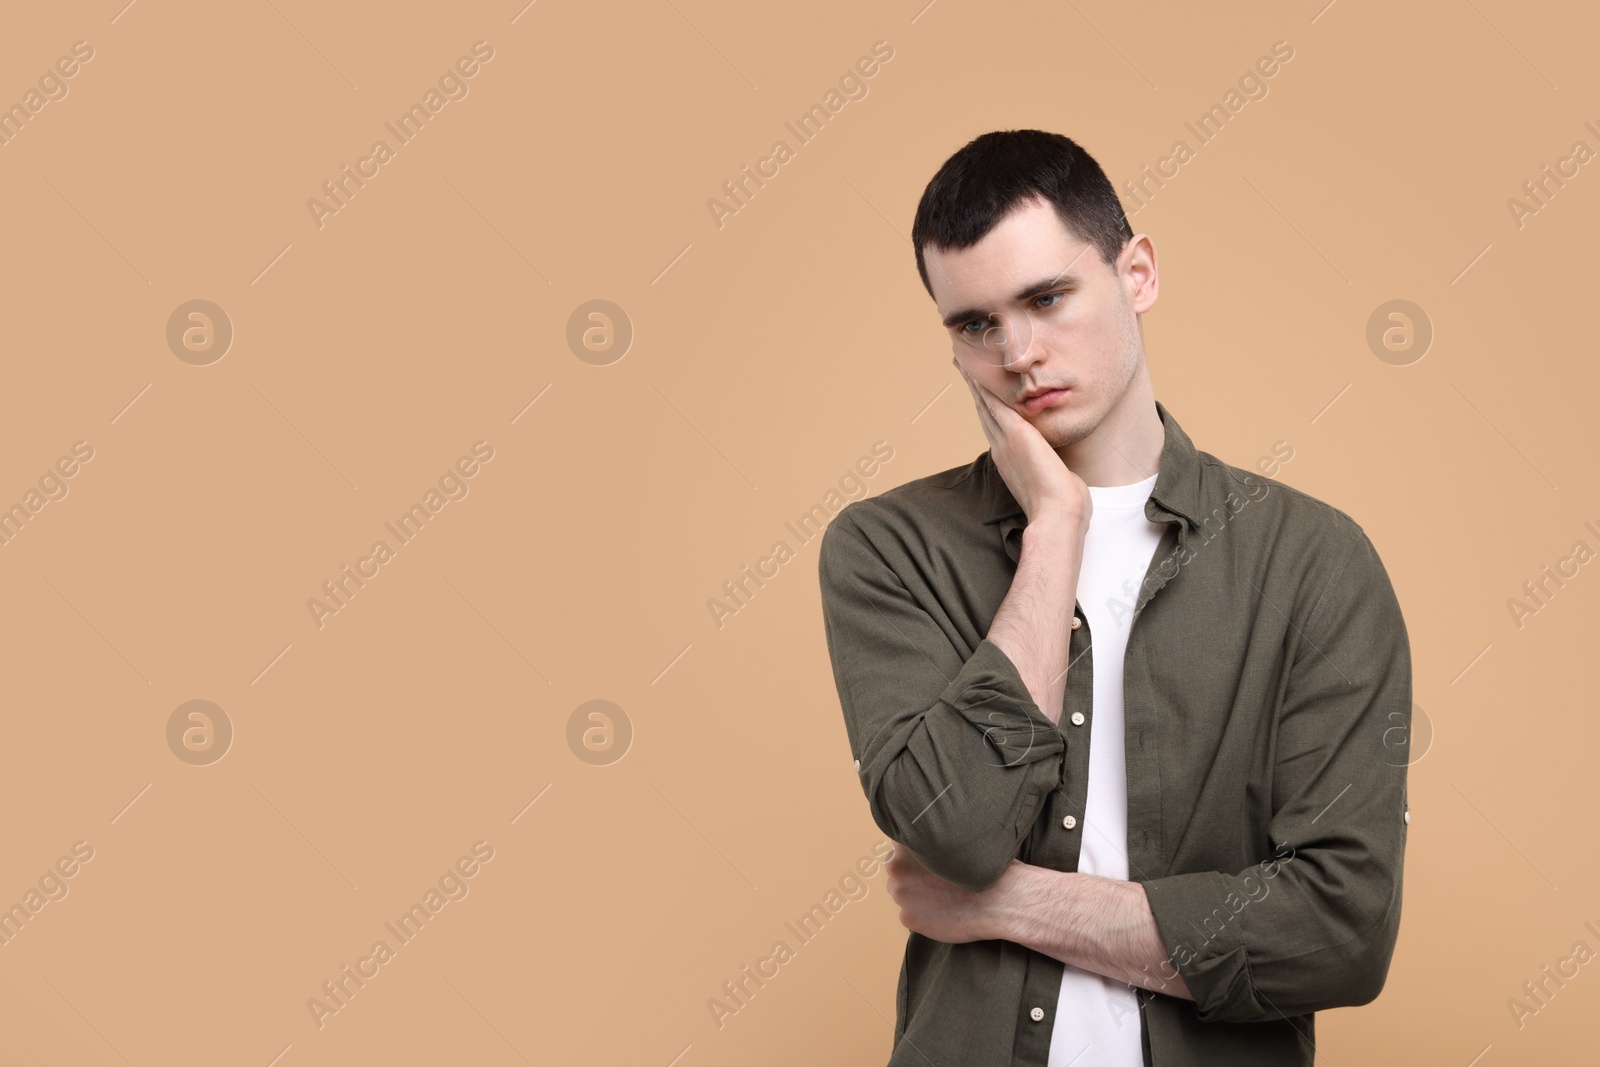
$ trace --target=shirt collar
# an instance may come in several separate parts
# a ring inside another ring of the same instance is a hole
[[[1164,429],[1164,439],[1156,482],[1145,512],[1153,519],[1183,520],[1192,528],[1200,526],[1200,461],[1192,441],[1164,406],[1157,400],[1155,406]],[[980,466],[985,483],[986,510],[983,524],[990,525],[1009,519],[1019,520],[1006,526],[1022,526],[1024,514],[994,464],[991,453],[986,451],[980,459]]]

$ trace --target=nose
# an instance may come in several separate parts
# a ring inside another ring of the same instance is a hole
[[[1044,358],[1044,346],[1042,342],[1035,343],[1033,325],[1027,312],[1015,313],[1002,313],[1002,326],[994,328],[998,333],[994,347],[1004,369],[1017,373],[1023,372]]]

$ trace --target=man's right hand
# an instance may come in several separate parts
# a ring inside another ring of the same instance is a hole
[[[1081,477],[1070,470],[1037,429],[1026,419],[980,383],[971,378],[957,360],[951,359],[973,396],[980,421],[998,471],[1032,524],[1042,519],[1057,522],[1080,537],[1087,531],[1093,508],[1091,495]]]

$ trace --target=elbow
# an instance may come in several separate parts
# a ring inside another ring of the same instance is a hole
[[[946,881],[970,892],[980,892],[998,881],[1015,857],[1017,849],[997,834],[968,837],[951,836],[947,828],[936,823],[923,826],[927,819],[910,824],[875,811],[875,821],[881,830],[906,849],[928,870]]]
[[[999,880],[1015,857],[1015,849],[1006,850],[974,844],[969,847],[955,849],[946,857],[941,857],[946,869],[940,870],[929,865],[929,870],[955,885],[970,892],[981,892]]]
[[[1233,938],[1223,940],[1212,952],[1197,955],[1182,942],[1174,959],[1193,997],[1199,1022],[1248,1023],[1295,1017],[1335,1008],[1364,1006],[1378,998],[1386,982],[1398,935],[1402,895],[1398,867],[1391,880],[1354,887],[1344,879],[1337,893],[1294,882],[1299,898],[1259,929],[1248,922],[1257,912],[1243,916]],[[1193,886],[1167,878],[1145,884],[1158,919],[1178,931],[1194,912],[1194,901],[1208,902],[1218,888],[1198,875],[1179,875],[1176,879],[1195,879]]]
[[[1242,948],[1214,962],[1230,973],[1226,981],[1211,981],[1203,972],[1187,982],[1196,995],[1195,1010],[1200,1023],[1250,1023],[1276,1020],[1344,1007],[1358,1007],[1372,1002],[1380,993],[1387,976],[1388,958],[1367,955],[1344,966],[1307,965],[1293,974],[1271,974],[1271,968],[1264,968],[1253,978]],[[1266,988],[1274,990],[1268,997]]]
[[[1346,944],[1340,960],[1329,966],[1316,968],[1305,973],[1304,1012],[1331,1010],[1337,1008],[1364,1006],[1375,1001],[1386,984],[1395,945],[1395,929],[1381,922],[1368,933]]]
[[[1360,991],[1350,998],[1333,1006],[1342,1007],[1357,1007],[1369,1004],[1378,997],[1385,983],[1386,971],[1377,972],[1375,976],[1368,976],[1365,982],[1355,987]]]
[[[930,872],[965,890],[979,892],[998,881],[1020,848],[1020,841],[992,826],[980,825],[974,828],[970,811],[964,816],[956,812],[949,796],[930,805],[925,802],[897,803],[890,791],[881,789],[870,804],[874,822],[892,840],[903,846]]]
[[[1376,1000],[1386,983],[1394,948],[1394,941],[1380,930],[1375,933],[1362,952],[1357,955],[1344,970],[1336,987],[1328,989],[1324,1008],[1363,1006]]]
[[[1051,791],[1060,784],[1061,745],[1052,751],[1036,746],[1043,756],[1009,765],[986,761],[988,741],[966,723],[958,723],[954,736],[930,740],[926,731],[913,734],[902,750],[871,766],[861,780],[876,825],[892,839],[905,846],[930,872],[970,892],[979,892],[997,882],[1021,849]]]
[[[1381,926],[1368,935],[1347,941],[1335,951],[1299,957],[1291,963],[1262,961],[1251,957],[1242,946],[1205,962],[1194,970],[1194,977],[1185,976],[1191,990],[1196,992],[1196,1011],[1200,1022],[1261,1022],[1339,1008],[1363,1006],[1375,1000],[1385,985],[1395,942],[1392,929]]]
[[[1363,1006],[1375,1001],[1384,988],[1397,943],[1403,899],[1401,869],[1397,862],[1387,877],[1362,884],[1361,892],[1322,896],[1319,911],[1329,918],[1325,933],[1343,932],[1342,940],[1331,940],[1323,950],[1295,958],[1296,974],[1288,981],[1300,987],[1299,995],[1286,998],[1299,1001],[1297,1013]]]
[[[1346,954],[1346,966],[1335,969],[1341,972],[1341,980],[1335,994],[1336,1003],[1330,1003],[1326,1007],[1353,1007],[1369,1004],[1379,996],[1386,982],[1398,936],[1402,897],[1399,878],[1392,883],[1388,901],[1381,914],[1369,912],[1370,920],[1365,932],[1352,943],[1358,950]]]

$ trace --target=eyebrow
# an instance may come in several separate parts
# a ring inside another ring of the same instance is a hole
[[[1080,282],[1079,276],[1064,269],[1051,278],[1031,283],[1016,293],[1014,302],[1024,302],[1061,286],[1077,286]],[[985,308],[969,308],[947,315],[941,323],[946,329],[976,318],[987,316],[988,312]]]

